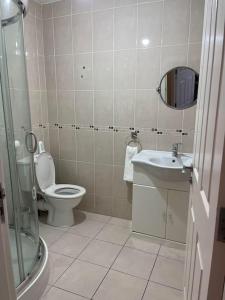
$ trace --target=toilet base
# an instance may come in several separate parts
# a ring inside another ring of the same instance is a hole
[[[62,210],[57,210],[53,208],[54,209],[49,210],[48,213],[47,223],[52,226],[59,227],[70,227],[74,225],[75,223],[73,209],[69,209],[61,211]]]

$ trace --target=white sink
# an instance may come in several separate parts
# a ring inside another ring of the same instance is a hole
[[[144,150],[139,153],[132,158],[132,163],[135,164],[141,164],[152,167],[170,170],[183,170],[184,166],[187,167],[191,167],[192,165],[192,154],[180,154],[176,157],[172,155],[172,152],[161,151],[145,150]]]

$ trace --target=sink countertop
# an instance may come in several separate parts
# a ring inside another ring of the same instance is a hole
[[[144,150],[143,150],[133,157],[132,162],[134,164],[142,164],[150,166],[150,167],[154,167],[164,169],[182,170],[184,166],[187,167],[191,167],[193,163],[193,155],[188,153],[184,153],[184,154],[179,153],[177,157],[173,156],[172,152],[166,151]]]

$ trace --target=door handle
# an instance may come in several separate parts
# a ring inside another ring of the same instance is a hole
[[[27,133],[26,132],[25,138],[25,142],[26,148],[28,152],[33,154],[34,153],[36,152],[38,144],[36,135],[32,132],[31,131]],[[29,142],[29,138],[31,138],[31,142]],[[34,145],[33,143],[34,140]]]
[[[5,223],[5,219],[4,204],[4,199],[6,195],[5,193],[5,189],[3,187],[1,181],[0,183],[0,219],[1,223]]]

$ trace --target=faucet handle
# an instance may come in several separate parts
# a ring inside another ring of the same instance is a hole
[[[180,142],[178,143],[173,143],[172,146],[172,150],[177,150],[178,151],[180,145],[181,147],[182,143]]]

